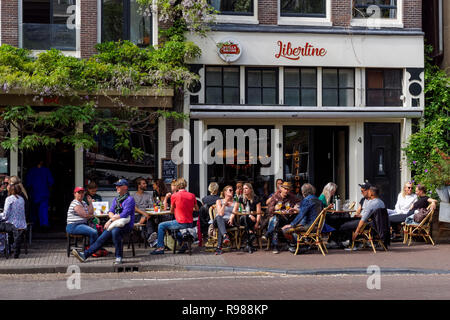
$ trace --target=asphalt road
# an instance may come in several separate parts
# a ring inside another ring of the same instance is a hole
[[[191,272],[159,272],[92,274],[44,274],[22,275],[0,275],[0,300],[16,299],[37,300],[47,300],[51,299],[64,300],[229,300],[318,300],[369,300],[373,299],[392,300],[410,300],[421,299],[430,300],[450,299],[450,275],[423,274],[381,274],[379,278],[377,274],[357,275],[288,275],[264,273]]]

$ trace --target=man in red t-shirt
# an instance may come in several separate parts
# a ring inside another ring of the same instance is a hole
[[[175,215],[175,220],[163,222],[158,225],[158,239],[157,248],[150,254],[164,254],[164,236],[166,230],[178,230],[192,227],[193,219],[193,210],[198,211],[199,209],[197,204],[195,195],[185,190],[187,183],[184,178],[179,178],[174,184],[178,191],[174,194],[168,193],[165,198],[166,199],[171,198],[171,206],[170,211]]]

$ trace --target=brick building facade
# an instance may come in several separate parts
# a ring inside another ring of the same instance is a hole
[[[279,129],[281,133],[280,142],[284,154],[300,152],[299,147],[310,150],[300,164],[280,156],[282,170],[262,181],[252,166],[247,167],[248,179],[256,184],[263,181],[272,183],[275,178],[300,179],[291,167],[308,163],[302,170],[301,182],[310,181],[320,190],[325,181],[336,181],[341,186],[339,190],[343,198],[355,200],[360,196],[357,184],[368,178],[377,181],[385,187],[392,186],[391,194],[399,193],[400,184],[410,176],[400,148],[411,132],[411,119],[420,117],[423,111],[423,59],[422,0],[387,1],[386,7],[379,10],[379,18],[368,13],[365,1],[341,0],[321,0],[293,2],[282,0],[250,0],[250,7],[237,9],[231,0],[212,1],[221,12],[207,37],[207,41],[189,35],[202,48],[203,56],[192,64],[198,66],[202,88],[198,93],[188,95],[180,107],[190,114],[191,122],[184,125],[189,131],[197,120],[203,129],[214,128],[221,130],[231,127]],[[134,0],[124,1],[120,11],[123,16],[124,27],[118,31],[112,27],[114,20],[103,0],[65,0],[65,7],[57,8],[75,27],[60,31],[59,18],[52,15],[43,19],[61,36],[49,41],[36,41],[36,35],[42,35],[34,13],[39,11],[28,0],[0,0],[0,42],[39,51],[55,47],[70,55],[85,59],[94,54],[96,43],[116,38],[129,39],[140,45],[156,44],[158,40],[158,25],[156,16],[146,19],[138,18]],[[204,196],[209,182],[218,180],[213,168],[204,165],[184,164],[180,171],[197,195]],[[169,120],[158,122],[156,157],[158,166],[162,158],[169,158],[174,144],[170,139],[173,130],[182,125]],[[242,47],[242,55],[235,61],[225,61],[217,55],[217,44],[223,39],[238,42]],[[235,76],[236,84],[211,86],[206,82],[208,75],[212,80],[218,73]],[[388,153],[396,156],[390,160],[398,163],[392,179],[384,179]],[[249,86],[249,78],[267,76],[271,85]],[[234,92],[235,100],[223,102],[214,92]],[[330,142],[330,151],[319,152],[315,145],[323,139]],[[312,56],[307,48],[323,49],[324,57]],[[389,132],[389,146],[377,140],[382,133]],[[383,105],[377,105],[379,99],[371,104],[370,100],[381,95],[385,98]],[[298,137],[298,141],[289,145],[287,139],[290,135]],[[240,170],[235,167],[220,167],[225,176],[229,170]],[[252,93],[259,91],[262,95],[260,100],[253,100]],[[318,174],[318,166],[329,167],[323,175]],[[220,183],[230,182],[239,175],[233,174]],[[368,164],[367,159],[378,157],[380,161]],[[161,176],[160,168],[153,173],[152,178]],[[273,57],[283,50],[283,44],[286,50],[278,59]],[[302,79],[309,79],[310,86],[301,84]],[[289,83],[291,77],[299,77],[297,82]],[[76,183],[85,182],[81,173]],[[264,94],[274,100],[266,103]],[[292,53],[296,61],[285,58]],[[329,162],[320,162],[319,158],[327,158]],[[339,79],[349,82],[344,86]]]

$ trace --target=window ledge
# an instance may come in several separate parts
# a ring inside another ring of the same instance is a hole
[[[231,23],[250,24],[259,24],[259,21],[256,15],[250,16],[227,15],[226,15],[216,15],[215,18],[215,22],[218,23]]]
[[[332,23],[330,19],[326,18],[316,18],[294,17],[285,17],[279,16],[278,19],[278,24],[281,25],[296,25],[317,26],[332,26]]]
[[[404,27],[403,23],[395,19],[394,20],[388,19],[352,19],[350,24],[354,27],[365,27],[374,29],[383,28],[404,28]]]

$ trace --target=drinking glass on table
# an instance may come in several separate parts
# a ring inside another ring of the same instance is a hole
[[[290,207],[290,203],[288,201],[285,205],[287,211],[290,211],[288,210],[292,207]]]

